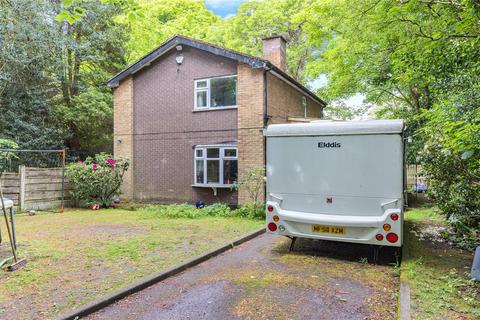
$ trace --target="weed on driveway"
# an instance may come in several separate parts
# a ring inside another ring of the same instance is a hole
[[[366,246],[299,239],[294,252],[288,252],[289,239],[265,234],[254,239],[186,271],[128,297],[90,316],[89,319],[263,319],[396,319],[397,295],[399,283],[397,269],[391,265],[374,265],[366,263],[366,259],[371,253],[371,249]]]
[[[85,210],[71,210],[61,214],[41,214],[34,216],[19,215],[16,219],[20,255],[28,260],[27,266],[17,272],[9,273],[0,270],[0,319],[53,319],[59,312],[75,308],[148,275],[169,267],[224,244],[233,239],[257,229],[261,226],[263,222],[236,218],[204,217],[196,219],[179,218],[175,219],[161,217],[153,211],[144,210],[132,211],[110,209],[97,211]],[[0,247],[1,253],[8,253],[5,242]]]

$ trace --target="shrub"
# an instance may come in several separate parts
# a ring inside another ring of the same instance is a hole
[[[448,238],[461,247],[467,249],[473,249],[480,244],[480,116],[480,108],[460,109],[452,102],[445,106],[435,108],[428,113],[427,124],[423,131],[429,139],[422,153],[423,166],[429,178],[429,194],[435,201],[440,210],[445,216],[451,227]],[[472,103],[472,107],[478,104],[476,99]]]
[[[83,201],[87,204],[99,204],[103,207],[109,207],[113,202],[114,196],[119,194],[124,174],[128,169],[129,164],[128,161],[121,159],[115,159],[110,155],[102,153],[93,157],[89,157],[83,162],[69,164],[67,168],[66,174],[72,189],[71,195],[76,205]]]
[[[1,152],[0,153],[0,171],[6,171],[9,167],[9,160],[13,158],[17,158],[17,157],[14,152],[7,151],[3,151]],[[0,149],[16,149],[19,147],[18,144],[10,140],[6,139],[0,138]]]
[[[248,169],[245,174],[233,187],[237,190],[245,190],[249,197],[248,203],[244,206],[246,211],[250,209],[253,210],[253,216],[257,216],[259,214],[259,210],[261,210],[263,215],[264,202],[260,198],[261,192],[264,187],[266,179],[265,174],[265,167],[253,167]]]
[[[225,204],[218,203],[210,205],[201,208],[197,208],[193,205],[187,204],[159,205],[151,205],[146,208],[146,210],[158,216],[172,218],[186,218],[193,219],[205,217],[237,217],[251,219],[263,219],[265,215],[262,208],[255,210],[253,204],[245,205],[238,209],[232,210]]]
[[[265,206],[264,204],[260,205],[260,204],[255,205],[252,203],[248,203],[231,212],[233,216],[235,216],[252,219],[260,220],[265,219],[265,209],[264,211]]]

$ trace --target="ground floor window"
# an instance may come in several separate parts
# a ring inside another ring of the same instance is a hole
[[[236,146],[197,146],[195,149],[195,184],[206,185],[232,185],[237,181],[238,173],[238,167],[237,150]]]

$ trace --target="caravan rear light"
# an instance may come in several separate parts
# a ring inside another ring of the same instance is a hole
[[[390,231],[391,229],[391,225],[389,224],[385,224],[384,223],[383,228],[385,231]]]
[[[377,233],[376,238],[378,241],[382,241],[384,238],[385,237],[381,234],[378,234]]]
[[[280,221],[279,220],[279,217],[276,215],[275,215],[271,218],[276,222]]]
[[[270,212],[270,213],[274,211],[274,207],[272,205],[268,205],[267,208],[268,212]]]
[[[391,214],[390,218],[394,221],[397,221],[399,219],[399,215],[395,213]]]
[[[274,223],[269,223],[268,226],[269,231],[274,232],[277,230],[277,225]]]
[[[394,243],[398,241],[398,235],[394,233],[388,233],[386,237],[387,241],[391,242],[389,243]]]

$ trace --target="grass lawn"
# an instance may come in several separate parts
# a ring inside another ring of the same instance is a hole
[[[21,215],[16,216],[17,232],[20,254],[28,260],[27,266],[18,271],[11,273],[0,271],[0,319],[46,319],[55,318],[59,313],[79,306],[146,276],[189,259],[204,252],[224,244],[230,240],[255,230],[263,225],[263,221],[236,218],[206,217],[195,219],[178,218],[174,219],[162,217],[155,213],[147,210],[128,211],[119,209],[106,209],[97,211],[85,210],[69,210],[62,214],[56,213],[42,213],[35,216]],[[7,254],[7,242],[0,245],[0,256]]]
[[[409,283],[411,288],[411,307],[412,319],[480,319],[480,285],[470,280],[469,274],[473,257],[472,253],[451,247],[448,243],[444,242],[440,233],[445,229],[445,223],[442,216],[436,214],[432,208],[407,210],[405,224],[406,230],[405,235],[408,254],[403,260],[401,278]]]

